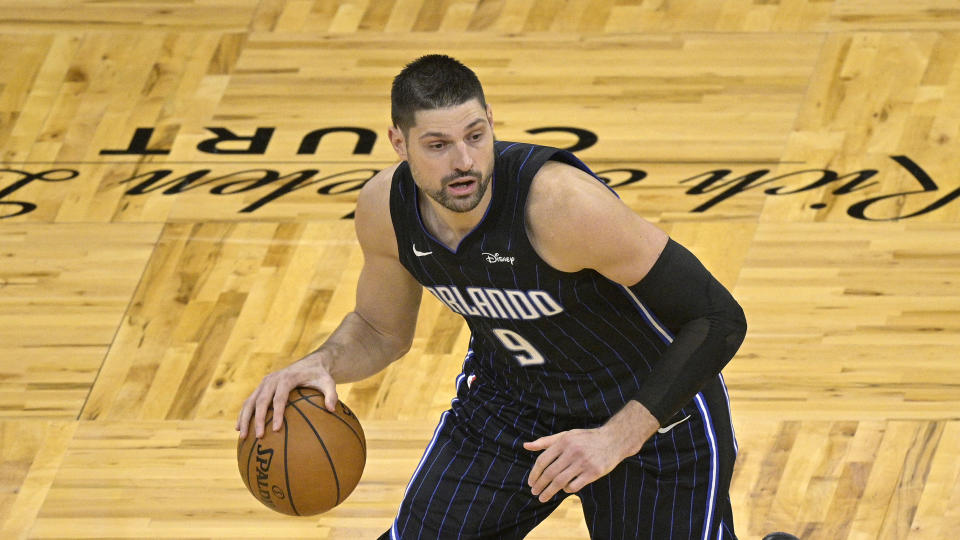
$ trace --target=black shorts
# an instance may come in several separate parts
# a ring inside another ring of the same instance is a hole
[[[736,449],[725,388],[719,376],[670,422],[680,422],[669,431],[654,435],[637,455],[626,459],[610,473],[583,488],[579,494],[591,539],[736,539],[728,493]],[[482,539],[501,540],[522,538],[541,522],[570,494],[561,492],[545,504],[532,495],[527,479],[537,454],[500,446],[463,427],[457,414],[450,410],[443,414],[434,435],[407,488],[395,522],[380,539]]]

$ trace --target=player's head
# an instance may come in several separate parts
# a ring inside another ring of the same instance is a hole
[[[420,57],[406,66],[394,79],[391,94],[391,113],[393,126],[401,130],[406,134],[411,127],[416,125],[416,115],[417,111],[449,108],[476,99],[483,109],[487,107],[481,83],[473,71],[455,59],[445,55],[435,54]]]
[[[421,190],[442,206],[455,212],[470,212],[483,200],[492,177],[494,159],[493,148],[494,141],[492,111],[485,101],[482,88],[476,74],[456,60],[445,55],[429,55],[420,58],[406,66],[394,80],[392,91],[392,112],[393,126],[390,130],[390,140],[400,158],[407,161],[414,179]]]

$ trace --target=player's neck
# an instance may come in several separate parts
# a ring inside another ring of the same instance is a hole
[[[454,251],[460,243],[482,220],[491,201],[493,189],[487,189],[477,207],[467,212],[456,212],[441,205],[429,197],[421,194],[420,201],[420,210],[425,226],[430,234],[449,248]]]

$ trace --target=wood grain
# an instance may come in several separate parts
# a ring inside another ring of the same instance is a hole
[[[0,538],[374,538],[387,529],[439,416],[448,406],[470,334],[459,318],[426,294],[412,350],[382,373],[338,389],[365,426],[369,448],[366,474],[350,499],[324,516],[295,519],[271,513],[248,494],[235,468],[233,418],[261,377],[317,347],[351,308],[362,259],[350,219],[361,184],[396,158],[386,138],[391,79],[404,64],[428,51],[452,54],[476,69],[492,106],[498,138],[567,146],[579,142],[571,128],[590,130],[598,139],[577,154],[613,185],[626,204],[692,249],[741,302],[751,323],[747,341],[726,371],[740,450],[731,493],[740,539],[786,529],[805,539],[943,539],[960,532],[960,301],[960,7],[955,0],[669,0],[248,0],[116,1],[0,0],[0,287]],[[529,537],[542,539],[587,539],[580,503],[571,497]]]

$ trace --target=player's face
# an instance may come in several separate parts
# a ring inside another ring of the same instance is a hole
[[[485,109],[478,100],[474,99],[450,108],[417,111],[415,115],[415,123],[405,135],[398,128],[391,128],[390,133],[391,140],[400,158],[407,161],[414,179],[419,188],[441,206],[455,212],[469,212],[478,206],[483,199],[492,178],[494,161],[492,112],[489,107]]]

